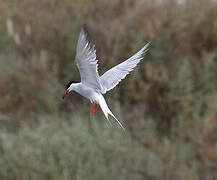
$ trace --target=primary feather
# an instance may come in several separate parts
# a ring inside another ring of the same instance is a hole
[[[80,33],[77,45],[75,62],[79,70],[81,78],[81,82],[86,85],[93,88],[98,91],[101,91],[102,88],[100,83],[99,81],[98,66],[96,58],[96,51],[93,44],[88,40],[88,36],[87,32],[83,27]]]
[[[121,80],[125,78],[127,74],[132,71],[135,66],[143,59],[145,53],[148,49],[149,43],[147,43],[143,48],[134,55],[125,61],[114,67],[109,70],[103,74],[100,78],[100,82],[102,86],[102,90],[101,93],[104,94],[108,91],[112,89],[117,85],[118,85]]]

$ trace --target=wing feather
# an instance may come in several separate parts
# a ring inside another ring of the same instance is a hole
[[[143,48],[134,55],[125,61],[114,67],[109,70],[103,74],[100,78],[100,82],[102,86],[102,90],[101,93],[104,94],[108,91],[112,89],[117,85],[118,85],[120,81],[126,77],[126,75],[130,73],[133,69],[143,58],[145,53],[148,49],[147,49],[150,43],[147,43]]]
[[[77,45],[75,61],[80,73],[82,83],[99,91],[101,91],[102,88],[100,83],[99,81],[98,66],[96,58],[96,53],[95,46],[89,41],[87,32],[83,27],[80,33]]]

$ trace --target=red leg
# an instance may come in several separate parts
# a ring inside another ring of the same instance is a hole
[[[94,114],[93,110],[93,106],[94,104],[92,102],[91,107],[91,113]]]
[[[94,103],[92,103],[91,110],[92,114],[96,115],[94,114],[96,114],[96,110],[97,104],[96,104],[94,109],[93,110]]]

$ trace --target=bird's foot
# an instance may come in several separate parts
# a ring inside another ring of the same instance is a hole
[[[96,113],[96,109],[98,105],[96,103],[94,108],[94,103],[92,103],[91,110],[92,114],[95,115]]]

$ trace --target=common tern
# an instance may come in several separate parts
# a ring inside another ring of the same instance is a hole
[[[90,42],[88,34],[86,29],[82,28],[79,36],[77,44],[75,61],[79,71],[80,72],[81,82],[77,82],[71,81],[68,83],[67,88],[63,96],[63,99],[68,95],[70,91],[74,91],[86,98],[89,99],[92,105],[92,114],[96,114],[96,108],[98,104],[103,112],[107,120],[109,121],[108,115],[111,115],[124,130],[123,126],[120,122],[113,114],[109,108],[103,96],[106,92],[112,89],[117,85],[118,85],[121,80],[125,78],[128,73],[143,59],[145,53],[148,49],[149,43],[148,43],[140,50],[134,55],[125,61],[117,65],[106,72],[101,76],[99,76],[98,71],[98,65],[97,63],[95,45]],[[95,104],[95,109],[94,107]]]

